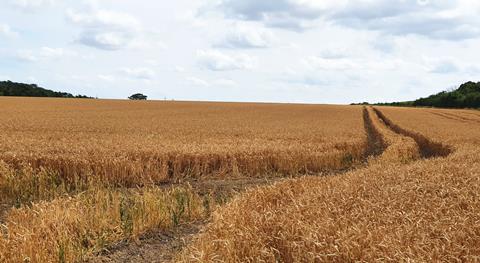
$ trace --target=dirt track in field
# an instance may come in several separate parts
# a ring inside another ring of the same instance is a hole
[[[420,149],[423,158],[445,157],[449,155],[452,151],[451,147],[433,141],[419,133],[412,131],[407,130],[401,127],[394,123],[389,119],[377,108],[373,108],[374,111],[378,118],[384,122],[391,130],[401,135],[405,136],[410,137],[415,140]]]
[[[147,234],[141,237],[137,244],[133,243],[122,242],[102,252],[98,256],[86,261],[93,263],[114,263],[145,262],[165,262],[172,261],[177,253],[198,233],[205,222],[197,222],[193,224],[179,226],[173,231],[161,233],[159,232]]]
[[[208,221],[203,221],[192,224],[178,226],[174,231],[161,233],[159,232],[152,232],[145,235],[137,242],[122,242],[110,247],[95,257],[91,258],[86,262],[97,263],[149,262],[170,262],[174,260],[176,255],[201,231]],[[451,148],[440,143],[435,142],[424,136],[416,132],[407,130],[399,126],[386,117],[379,109],[373,108],[374,114],[370,114],[365,107],[363,113],[364,126],[367,138],[365,153],[365,165],[368,165],[368,159],[377,157],[383,153],[388,146],[383,138],[381,133],[376,129],[372,122],[372,118],[378,118],[392,131],[402,136],[412,137],[418,145],[423,158],[447,157],[452,151]],[[201,195],[211,194],[218,200],[226,202],[236,195],[248,189],[265,185],[269,185],[284,179],[280,177],[272,177],[270,178],[259,178],[255,179],[249,178],[230,180],[210,180],[204,181],[200,180],[187,182]],[[346,171],[336,171],[325,175],[341,175]],[[164,187],[170,187],[173,185],[167,185]],[[354,169],[359,167],[351,167]]]

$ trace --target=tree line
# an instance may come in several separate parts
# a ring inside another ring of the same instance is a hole
[[[451,91],[444,91],[426,98],[422,98],[414,101],[412,105],[415,106],[439,107],[446,108],[480,108],[480,82],[468,82],[461,85],[458,89]]]
[[[0,96],[9,96],[32,97],[45,97],[68,98],[87,98],[91,99],[93,98],[83,95],[73,95],[69,93],[63,92],[59,92],[46,89],[40,87],[35,84],[30,84],[18,83],[10,81],[0,81]]]
[[[378,103],[374,105],[387,106],[416,107],[427,107],[450,108],[480,108],[480,82],[474,82],[470,81],[461,85],[456,89],[448,91],[443,91],[425,98],[421,98],[413,101],[396,102],[388,103]],[[355,103],[351,105],[369,105],[368,101],[361,103]]]

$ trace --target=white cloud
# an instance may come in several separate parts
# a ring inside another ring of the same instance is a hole
[[[241,24],[237,23],[229,30],[225,38],[221,42],[217,44],[218,47],[227,48],[237,49],[250,48],[266,48],[272,45],[272,43],[274,40],[274,36],[272,32],[268,30],[262,28],[257,25],[251,25]]]
[[[122,31],[113,32],[115,31],[105,32],[97,30],[91,30],[89,31],[84,31],[77,40],[78,42],[82,44],[100,49],[107,50],[117,50],[125,48],[131,43],[133,37],[130,32],[120,32]]]
[[[115,81],[115,76],[110,75],[106,75],[100,74],[96,76],[100,79],[100,80],[108,82],[112,82]]]
[[[14,56],[17,60],[18,60],[26,62],[34,62],[38,60],[38,57],[34,55],[34,53],[30,50],[18,50]]]
[[[141,26],[140,22],[134,17],[128,14],[117,12],[102,10],[92,10],[82,13],[71,10],[67,10],[67,17],[70,22],[81,27],[82,28],[82,32],[76,41],[82,44],[104,50],[117,50],[125,48],[133,44],[138,45],[139,43],[138,37]]]
[[[236,82],[230,79],[223,78],[210,81],[205,80],[197,77],[187,77],[186,80],[189,85],[204,87],[230,87],[235,86],[238,84]]]
[[[56,0],[10,0],[10,4],[14,6],[15,7],[20,8],[27,11],[32,11],[40,8],[54,5],[56,2]]]
[[[100,28],[124,30],[128,29],[133,31],[139,28],[140,24],[138,20],[129,14],[104,10],[96,10],[88,12],[82,13],[69,9],[67,12],[67,17],[72,23],[88,28]]]
[[[321,51],[321,53],[320,57],[327,59],[337,59],[346,58],[352,55],[350,51],[345,47],[340,47],[336,46],[338,47],[330,47],[325,49]]]
[[[436,65],[432,68],[430,72],[434,73],[443,74],[453,73],[458,71],[458,68],[453,62],[449,61],[444,61]]]
[[[13,0],[0,0],[2,4],[0,10],[0,75],[8,75],[19,81],[27,81],[28,76],[36,76],[41,84],[52,88],[63,86],[78,94],[97,94],[101,97],[124,98],[141,88],[153,98],[174,97],[180,99],[205,99],[247,101],[290,101],[344,103],[364,100],[411,99],[433,93],[440,89],[478,78],[480,72],[478,46],[480,1],[466,0],[237,0],[134,1],[96,0],[64,1],[18,1],[16,9],[12,7]],[[198,7],[207,2],[211,4],[202,15],[196,12]],[[72,82],[71,73],[85,77]],[[412,88],[411,94],[398,92],[405,87]],[[100,89],[93,83],[101,83],[105,87]],[[25,9],[42,12],[20,12]],[[423,57],[436,58],[424,62]],[[117,50],[117,52],[104,52],[100,50]]]
[[[168,47],[162,40],[154,39],[151,34],[148,37],[138,36],[129,43],[129,47],[133,49],[139,49],[139,50],[148,48],[158,50],[164,50],[168,49]]]
[[[327,0],[320,1],[310,0],[269,0],[265,1],[247,0],[242,1],[230,0],[221,0],[217,7],[229,18],[241,20],[258,21],[270,27],[276,27],[298,31],[314,27],[320,23],[319,21],[325,21],[351,28],[377,31],[389,35],[419,35],[431,38],[453,40],[475,38],[480,36],[480,21],[478,17],[479,6],[478,1],[466,0],[459,0],[455,1],[445,0],[430,1],[422,0]]]
[[[17,51],[15,55],[15,58],[22,61],[31,62],[50,60],[58,59],[63,58],[69,57],[73,57],[78,56],[76,52],[68,50],[61,48],[42,47],[37,50],[33,50],[25,49]]]
[[[3,36],[7,38],[14,38],[18,36],[18,33],[14,31],[13,30],[9,25],[5,24],[0,24],[0,36]]]
[[[290,84],[299,85],[306,87],[318,87],[325,86],[331,84],[332,81],[330,81],[321,76],[309,74],[306,74],[302,76],[296,76],[289,78],[286,79],[286,82]]]
[[[375,0],[371,1],[357,0],[349,1],[337,10],[330,13],[327,19],[335,23],[352,28],[361,29],[374,30],[389,35],[421,35],[429,38],[455,40],[473,38],[480,36],[479,21],[477,14],[470,14],[463,12],[455,12],[459,9],[469,0],[450,1],[446,0],[430,1],[408,0]]]
[[[384,53],[390,53],[394,52],[397,46],[397,45],[395,41],[395,37],[382,35],[383,36],[378,37],[372,41],[371,46],[375,49]]]
[[[176,72],[180,73],[184,73],[186,70],[184,67],[180,66],[175,66],[175,68],[174,68]]]
[[[350,70],[358,67],[358,64],[353,61],[352,60],[347,58],[335,59],[325,58],[316,56],[312,56],[304,59],[303,62],[305,65],[311,69],[324,70]]]
[[[156,74],[152,69],[141,67],[143,68],[122,68],[120,71],[120,73],[125,75],[131,78],[137,79],[148,80],[154,79]]]
[[[394,35],[418,35],[435,39],[458,40],[480,37],[479,21],[469,21],[463,18],[447,17],[442,16],[439,14],[431,14],[413,13],[400,16],[367,20],[357,20],[345,22],[341,21],[340,22],[347,26],[360,29],[365,29],[378,31],[385,34]]]
[[[195,77],[187,77],[186,80],[188,84],[196,86],[206,87],[210,86],[210,83],[202,79]]]
[[[390,71],[398,69],[402,67],[407,67],[412,65],[400,59],[379,59],[377,60],[371,57],[369,58],[356,58],[352,57],[332,58],[326,58],[318,56],[310,56],[302,59],[302,63],[308,70],[343,71],[369,71],[373,72],[382,71]]]
[[[214,81],[214,85],[218,86],[222,86],[227,87],[236,86],[237,84],[238,83],[231,79],[219,79]]]
[[[55,58],[70,57],[77,56],[77,53],[73,51],[68,50],[61,48],[42,47],[40,50],[39,55],[40,57],[45,58],[52,58],[57,59]]]
[[[441,74],[445,74],[456,73],[462,70],[463,67],[462,67],[458,65],[457,64],[453,58],[430,58],[426,57],[428,58],[423,58],[426,70],[430,73]],[[469,67],[469,64],[464,66]]]
[[[203,68],[214,71],[219,71],[240,70],[251,69],[255,68],[256,64],[256,59],[248,55],[244,54],[227,55],[227,54],[214,50],[198,50],[197,53],[197,61]]]
[[[297,0],[265,0],[260,2],[256,0],[245,0],[241,1],[233,0],[222,0],[217,7],[225,13],[227,17],[243,20],[260,21],[266,25],[272,27],[278,27],[288,29],[301,30],[309,26],[309,21],[317,19],[329,8],[333,5],[336,5],[334,1]]]

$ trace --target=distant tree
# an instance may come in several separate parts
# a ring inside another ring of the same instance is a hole
[[[146,95],[139,93],[135,93],[137,94],[134,94],[129,97],[128,98],[128,99],[133,100],[147,100],[148,97]]]

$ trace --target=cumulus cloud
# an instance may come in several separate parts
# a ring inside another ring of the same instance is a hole
[[[137,29],[140,25],[136,18],[128,14],[117,12],[102,10],[96,10],[84,13],[76,12],[72,10],[67,10],[67,16],[71,22],[85,27],[92,28],[102,28],[117,29],[121,30],[128,29],[133,30]]]
[[[5,24],[0,24],[0,37],[2,36],[8,38],[14,38],[18,36],[18,33],[14,31],[13,30],[9,25]]]
[[[248,20],[260,20],[274,13],[283,13],[295,17],[307,17],[309,18],[318,16],[320,11],[325,8],[325,4],[320,3],[330,1],[294,0],[266,0],[261,2],[254,0],[244,0],[240,1],[236,0],[224,0],[220,2],[220,7],[224,8],[229,15]]]
[[[100,49],[107,50],[118,50],[127,47],[130,43],[132,38],[132,34],[128,32],[119,32],[121,31],[113,32],[104,32],[96,30],[88,30],[83,32],[77,40],[78,42],[82,44]]]
[[[152,69],[146,68],[121,68],[119,72],[124,75],[125,75],[130,78],[136,79],[147,80],[151,80],[155,78],[156,73]]]
[[[228,32],[225,38],[219,43],[215,46],[222,48],[240,49],[257,48],[266,48],[270,46],[274,40],[274,35],[270,30],[264,29],[254,25],[235,24]]]
[[[82,32],[76,41],[82,44],[96,48],[106,50],[117,50],[125,48],[132,44],[139,43],[134,41],[141,29],[141,25],[136,18],[128,14],[117,12],[102,10],[91,10],[87,12],[77,12],[73,10],[67,10],[67,17],[70,22],[81,27],[82,28]]]
[[[266,0],[262,1],[250,0],[244,0],[240,1],[236,0],[222,0],[218,6],[218,8],[224,12],[227,17],[243,20],[260,21],[271,27],[277,27],[295,30],[301,30],[309,26],[309,21],[319,18],[333,3],[333,1],[298,0]]]
[[[469,0],[450,1],[444,0],[433,1],[407,0],[397,0],[395,4],[390,1],[385,0],[365,1],[358,0],[356,1],[350,1],[344,7],[329,15],[328,19],[337,24],[357,29],[364,29],[377,31],[387,35],[418,35],[435,39],[458,40],[480,37],[480,21],[477,15],[456,11],[463,7],[463,3]]]
[[[216,71],[242,70],[255,68],[256,64],[256,60],[252,57],[248,55],[244,54],[227,55],[227,54],[220,52],[216,50],[198,50],[197,53],[197,61],[201,67],[209,70]]]
[[[309,0],[269,0],[260,2],[255,0],[221,0],[217,7],[229,18],[241,20],[258,21],[270,27],[277,27],[292,30],[303,30],[313,26],[320,20],[351,28],[377,31],[387,35],[419,35],[431,38],[452,40],[474,38],[480,36],[480,20],[477,12],[468,12],[468,8],[479,11],[480,4],[470,0],[459,0],[455,1],[445,0],[432,1],[428,0],[328,0],[321,1]]]
[[[419,12],[435,12],[451,8],[455,6],[452,1],[446,0],[438,0],[434,1],[424,0],[351,0],[349,1],[341,1],[337,8],[328,14],[333,19],[347,22],[350,21],[356,21],[360,20],[365,21],[388,18],[391,17],[396,17],[407,14]]]

